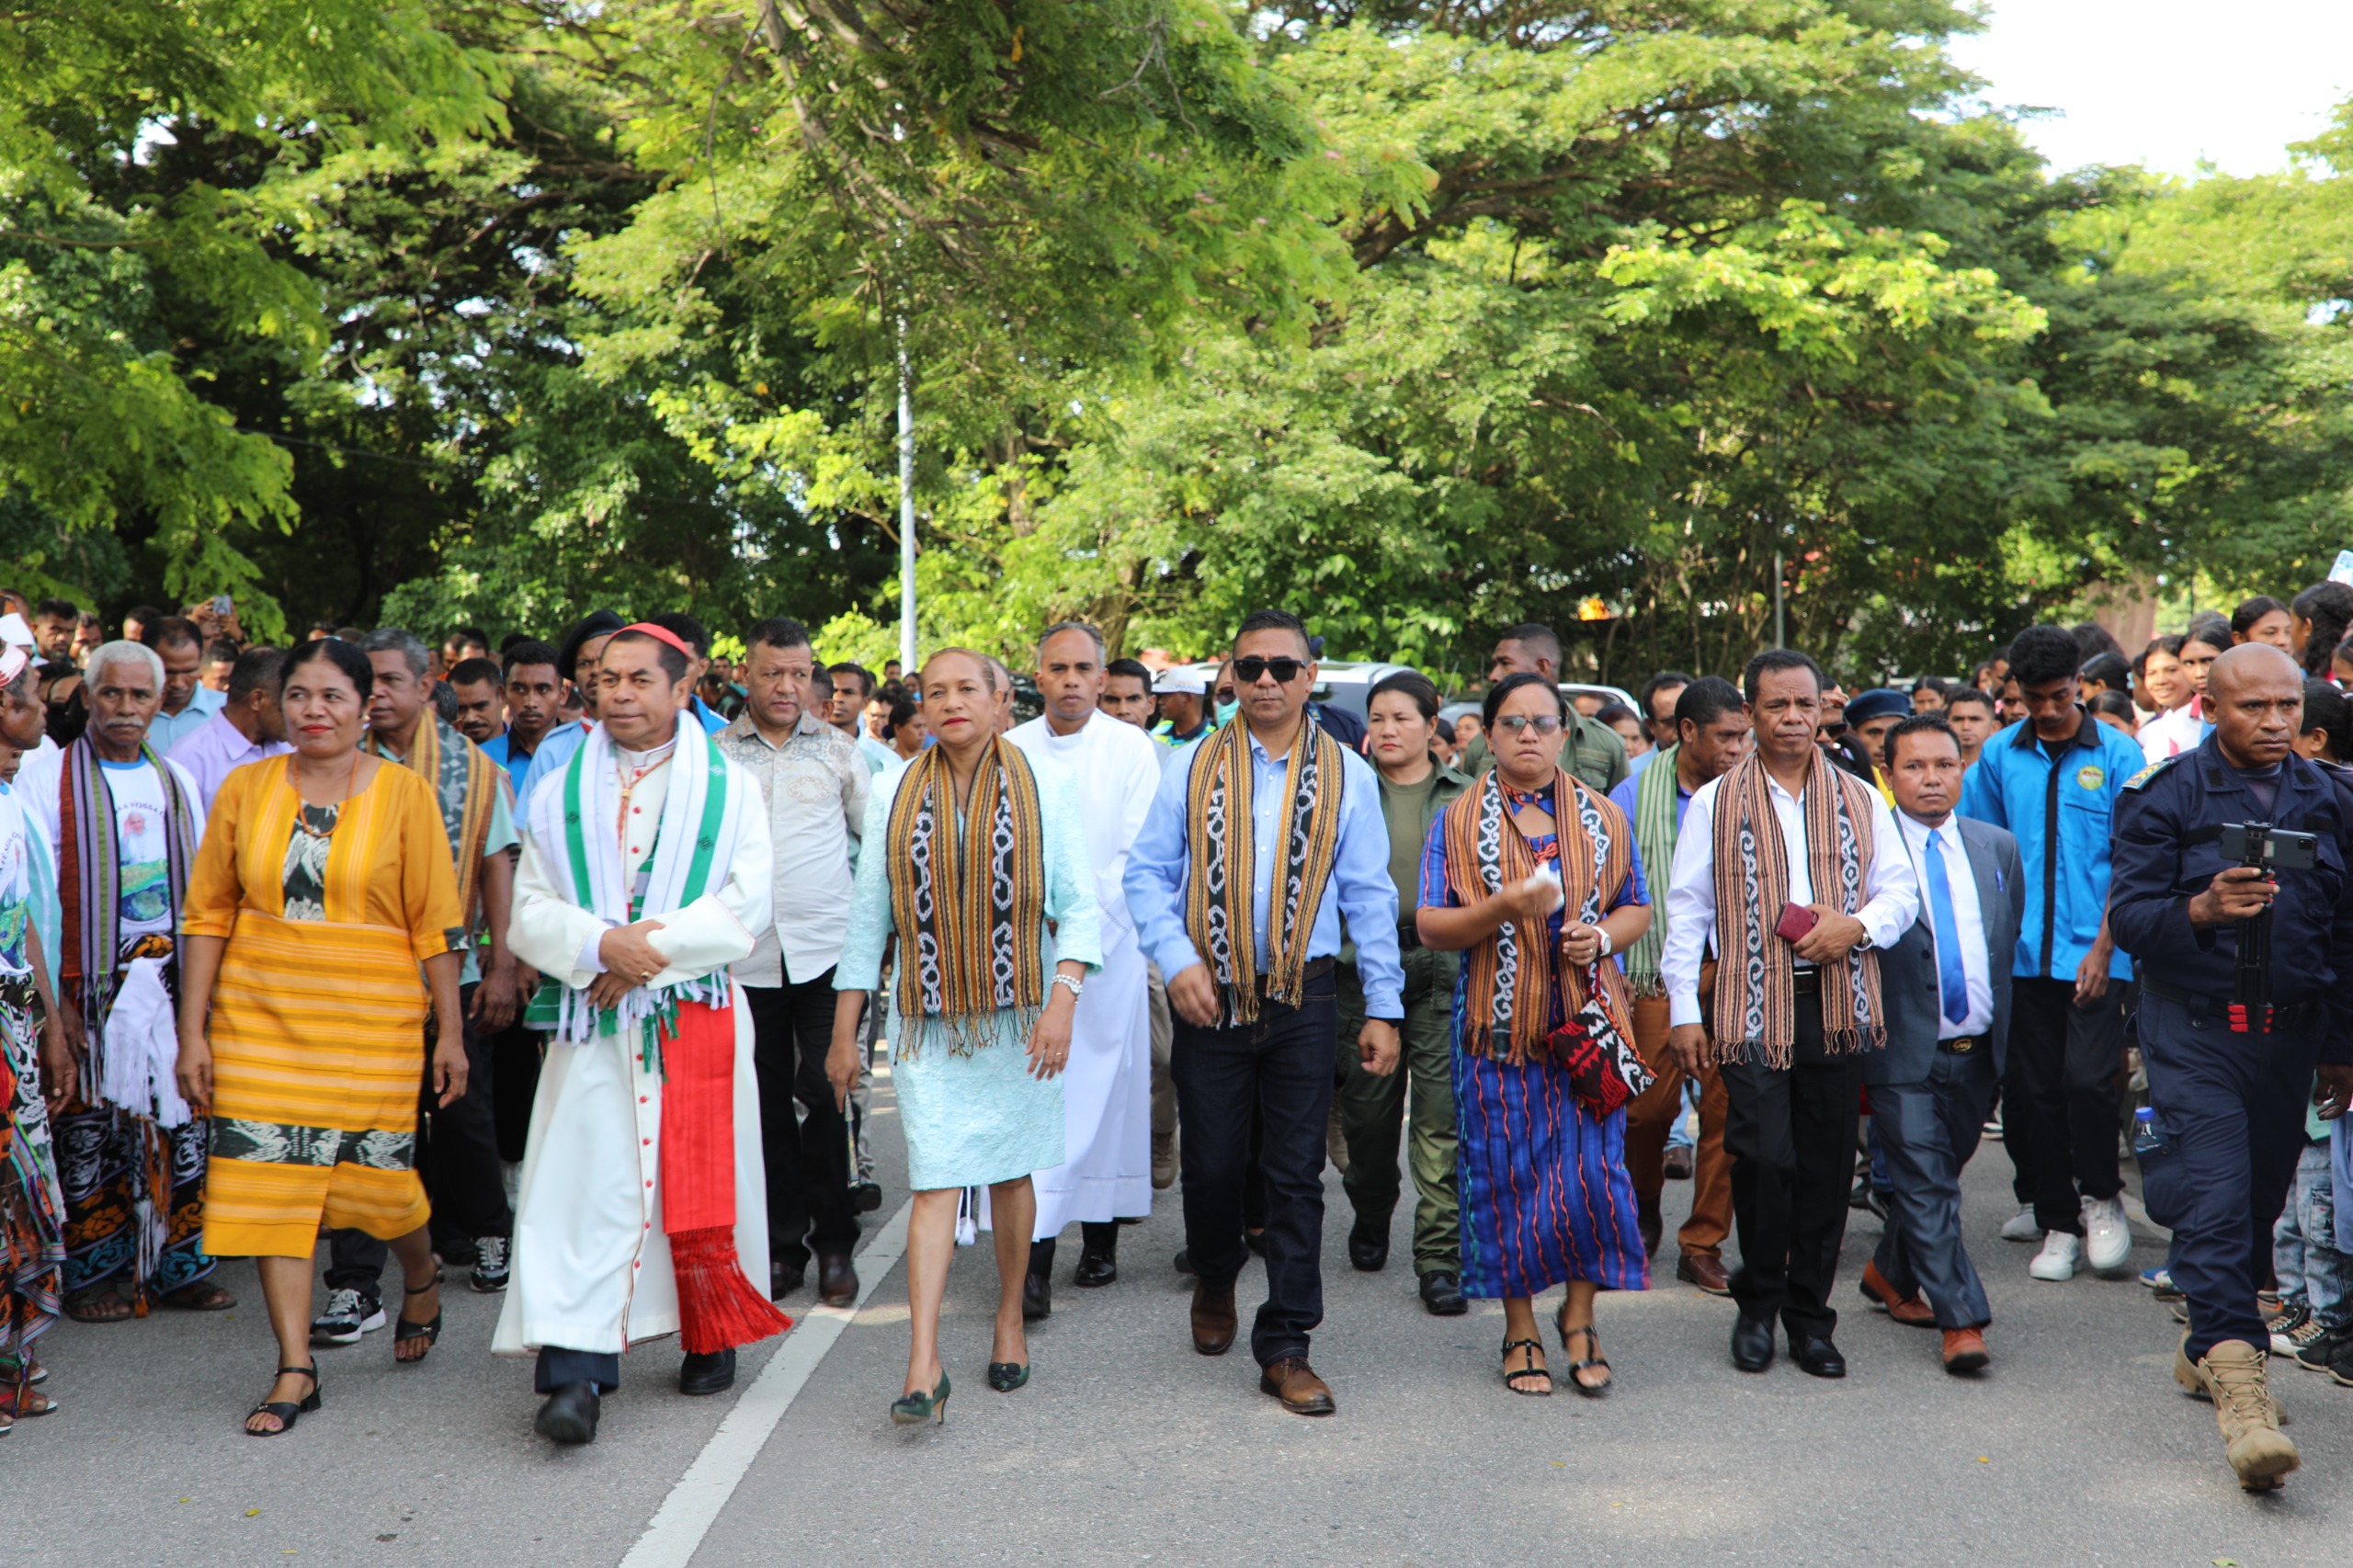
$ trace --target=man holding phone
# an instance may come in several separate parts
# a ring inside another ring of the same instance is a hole
[[[1817,744],[1823,677],[1810,656],[1781,649],[1756,654],[1744,670],[1744,701],[1756,735],[1756,752],[1694,792],[1678,832],[1667,902],[1668,931],[1660,962],[1670,1009],[1669,1044],[1685,1074],[1697,1075],[1706,1051],[1720,1063],[1728,1105],[1724,1138],[1743,1263],[1731,1287],[1740,1310],[1732,1335],[1732,1359],[1741,1370],[1764,1372],[1774,1358],[1777,1319],[1802,1369],[1819,1378],[1845,1376],[1830,1299],[1845,1228],[1863,1054],[1884,1047],[1886,1025],[1878,959],[1916,919],[1919,886],[1887,804],[1874,787],[1835,767]],[[1699,977],[1711,947],[1723,953],[1703,1013]]]
[[[2308,1104],[2324,1121],[2341,1119],[2353,1094],[2353,1018],[2339,992],[2353,969],[2353,910],[2346,900],[2353,851],[2353,796],[2343,778],[2293,754],[2302,707],[2302,672],[2283,652],[2251,642],[2218,656],[2208,677],[2209,710],[2217,727],[2195,750],[2147,765],[2128,782],[2117,810],[2109,917],[2119,947],[2143,963],[2139,1031],[2154,1120],[2136,1140],[2150,1216],[2173,1230],[2172,1275],[2188,1301],[2190,1324],[2173,1369],[2181,1386],[2211,1398],[2231,1466],[2247,1491],[2268,1491],[2301,1462],[2293,1443],[2278,1429],[2266,1371],[2269,1338],[2256,1297],[2270,1262],[2270,1234],[2294,1175]],[[2269,911],[2268,1017],[2237,1012],[2239,944]],[[2256,866],[2228,851],[2264,837],[2273,842]]]

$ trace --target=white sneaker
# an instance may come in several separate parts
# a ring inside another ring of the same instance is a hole
[[[2086,1234],[2086,1258],[2094,1272],[2107,1278],[2116,1276],[2129,1260],[2132,1244],[2129,1221],[2120,1198],[2101,1201],[2086,1197],[2081,1203],[2081,1214]]]
[[[2003,1240],[2023,1243],[2035,1243],[2040,1241],[2044,1233],[2035,1218],[2033,1207],[2029,1204],[2021,1207],[2018,1212],[2003,1224],[1999,1233]]]
[[[2081,1248],[2081,1239],[2063,1232],[2050,1232],[2044,1238],[2042,1247],[2029,1265],[2029,1274],[2036,1279],[2049,1281],[2066,1281],[2075,1274]]]

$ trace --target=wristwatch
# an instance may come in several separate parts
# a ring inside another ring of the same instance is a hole
[[[1051,984],[1064,986],[1070,991],[1075,1002],[1083,996],[1084,983],[1082,979],[1057,972],[1052,978]]]

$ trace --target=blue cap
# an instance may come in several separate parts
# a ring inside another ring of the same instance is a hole
[[[1845,710],[1845,721],[1852,727],[1878,719],[1907,716],[1912,712],[1912,702],[1908,693],[1890,687],[1878,687],[1862,692],[1849,700]]]

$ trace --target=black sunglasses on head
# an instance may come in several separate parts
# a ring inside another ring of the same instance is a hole
[[[1296,679],[1305,667],[1305,661],[1289,657],[1264,658],[1256,656],[1236,658],[1232,667],[1239,684],[1253,685],[1270,671],[1278,684],[1288,684]]]

